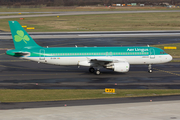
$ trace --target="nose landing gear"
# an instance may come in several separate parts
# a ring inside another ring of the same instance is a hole
[[[148,72],[151,73],[153,72],[152,67],[152,65],[150,63],[148,66]]]

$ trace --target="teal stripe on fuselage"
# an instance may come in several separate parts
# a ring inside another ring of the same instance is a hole
[[[31,57],[38,57],[42,55],[44,55],[44,57],[84,57],[91,56],[89,57],[98,56],[147,56],[151,54],[156,55],[167,55],[167,53],[166,53],[161,49],[153,47],[76,47],[62,47],[58,48],[47,48],[35,49],[31,49],[26,51],[22,50],[25,52],[30,52],[31,54],[30,58]]]
[[[24,49],[16,50],[18,49],[13,50],[9,50],[5,52],[9,55],[15,56],[16,51],[17,52],[20,53],[29,52],[30,54],[29,58],[30,57],[88,57],[105,56],[140,56],[157,55],[168,55],[162,49],[153,47],[76,47],[69,47],[51,48],[46,48],[40,47],[42,48]]]

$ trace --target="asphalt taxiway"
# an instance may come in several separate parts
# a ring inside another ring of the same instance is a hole
[[[1,39],[0,42],[0,88],[25,89],[67,89],[71,88],[76,89],[103,89],[106,87],[120,88],[127,89],[162,89],[166,88],[175,89],[180,89],[180,70],[179,72],[180,64],[178,63],[169,63],[163,64],[153,65],[154,72],[150,74],[147,71],[147,65],[131,65],[129,73],[118,73],[104,69],[101,70],[102,74],[98,76],[93,74],[90,74],[87,67],[67,66],[57,66],[37,63],[8,56],[4,54],[7,49],[14,49],[12,39]],[[116,37],[78,38],[55,38],[47,39],[49,38],[39,39],[34,39],[38,44],[45,47],[47,46],[52,47],[65,47],[63,46],[73,47],[74,45],[81,46],[143,46],[156,44],[175,43],[179,43],[180,41],[179,36],[168,37],[164,36],[158,37],[153,37]]]
[[[0,88],[3,89],[71,89],[103,89],[107,87],[115,88],[132,89],[180,89],[180,63],[170,63],[154,65],[153,66],[154,73],[147,73],[147,65],[131,65],[130,71],[127,73],[118,73],[104,69],[101,70],[102,74],[98,76],[88,72],[88,68],[84,67],[70,66],[69,67],[63,66],[56,66],[44,64],[40,64],[26,60],[23,60],[5,55],[5,51],[8,49],[13,49],[14,47],[12,39],[2,39],[0,41]],[[179,105],[180,105],[179,96],[159,96],[157,97],[127,98],[104,99],[90,100],[64,101],[35,102],[17,103],[0,103],[0,120],[14,120],[25,119],[32,120],[36,119],[43,120],[49,119],[58,120],[70,120],[81,119],[92,120],[90,119],[99,120],[107,120],[112,119],[116,120],[123,119],[132,120],[136,119],[141,120],[141,119],[156,120],[162,119],[166,120],[173,119],[180,119],[179,113],[180,113]],[[102,37],[62,38],[48,38],[34,39],[38,44],[45,47],[47,46],[52,47],[62,47],[66,46],[73,47],[74,45],[81,46],[143,46],[156,44],[175,43],[179,43],[180,41],[179,36],[174,36],[166,37],[168,36],[135,37],[112,37]]]
[[[84,38],[108,38],[108,37],[112,39],[112,38],[117,37],[121,37],[119,38],[126,37],[144,37],[161,37],[159,38],[168,37],[180,37],[180,31],[178,30],[174,30],[168,31],[161,30],[157,31],[107,31],[89,32],[29,32],[29,34],[32,38],[36,39],[51,38]],[[3,39],[11,39],[11,33],[9,32],[0,32],[0,38]]]
[[[180,101],[178,100],[175,100],[171,101],[164,101],[158,102],[160,101],[146,102],[126,103],[120,104],[122,103],[116,104],[105,104],[93,105],[73,106],[67,106],[69,105],[62,107],[58,107],[58,105],[55,107],[38,108],[22,109],[12,109],[0,110],[0,120],[51,120],[49,119],[58,120],[93,120],[109,120],[109,119],[113,120],[117,120],[121,119],[126,120],[179,120],[180,118],[180,111],[179,107],[180,105]]]
[[[79,106],[96,105],[114,104],[134,103],[145,102],[153,102],[170,101],[175,101],[180,100],[180,96],[178,95],[170,95],[168,96],[159,96],[141,97],[136,97],[118,98],[112,98],[100,99],[96,99],[78,100],[68,100],[54,101],[50,101],[32,102],[10,102],[6,103],[4,102],[0,103],[0,110],[18,109],[38,108],[53,107],[64,107],[65,105],[68,106]]]

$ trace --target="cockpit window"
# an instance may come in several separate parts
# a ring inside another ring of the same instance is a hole
[[[161,50],[160,54],[166,54],[166,52],[162,51]]]

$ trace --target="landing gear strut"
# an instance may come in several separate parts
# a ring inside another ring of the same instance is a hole
[[[148,67],[148,72],[151,73],[153,72],[151,64],[149,64]]]
[[[90,67],[89,70],[90,73],[95,73],[96,75],[100,75],[101,73],[98,67],[96,70],[92,67]]]

